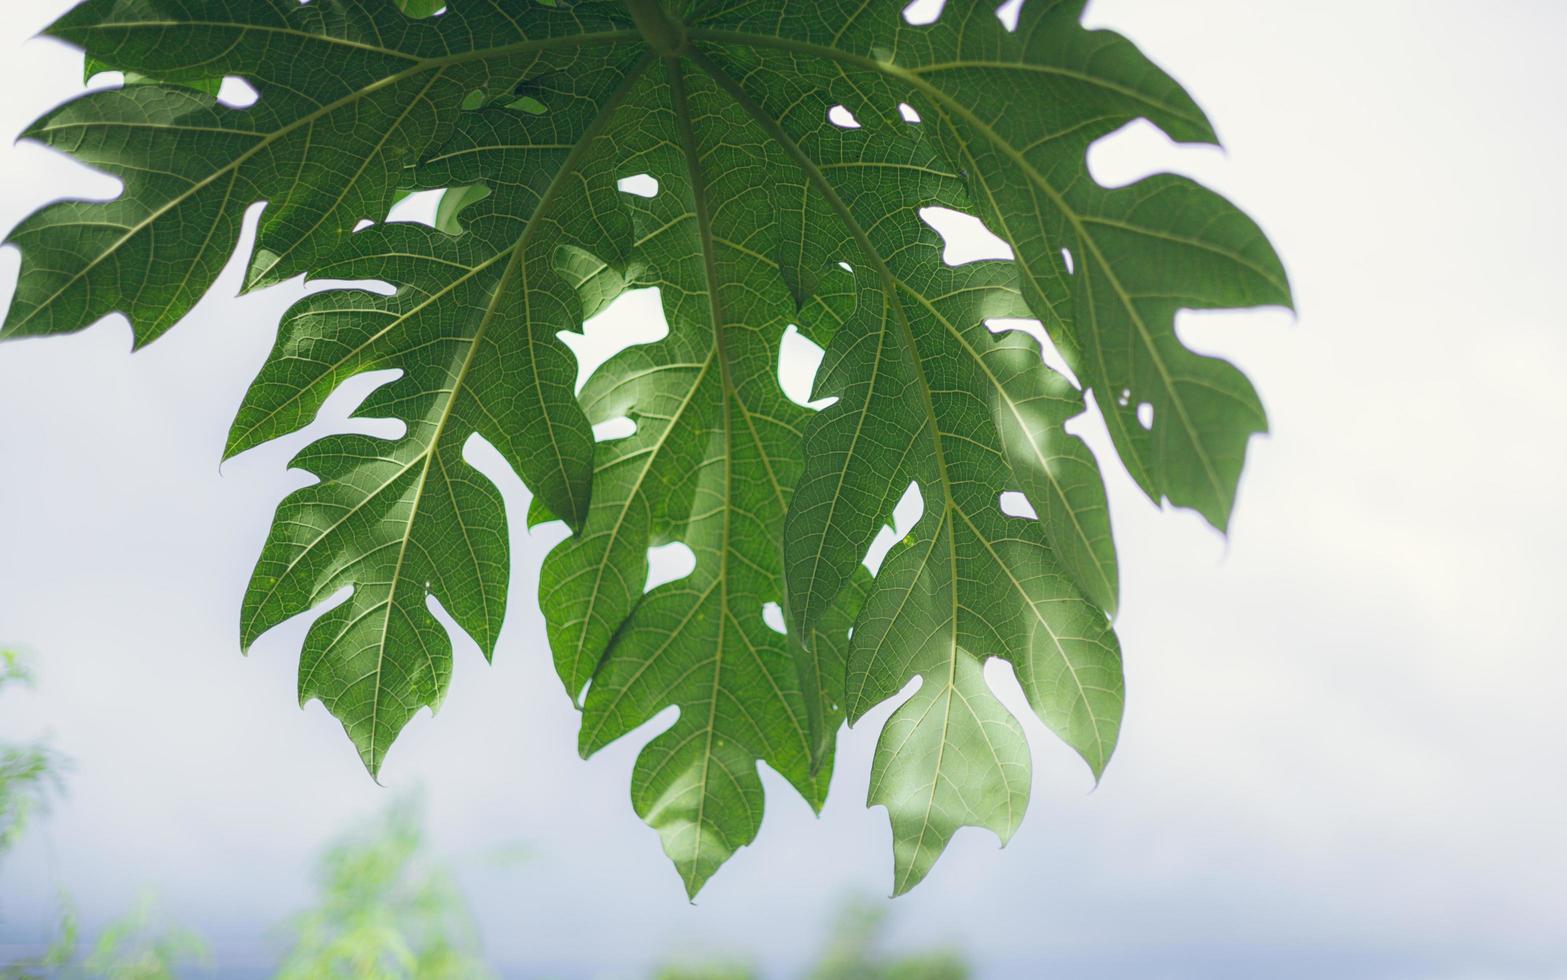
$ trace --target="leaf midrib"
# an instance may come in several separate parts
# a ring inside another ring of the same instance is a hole
[[[937,532],[945,527],[948,553],[949,632],[948,674],[945,680],[948,696],[942,724],[942,736],[924,822],[927,827],[934,807],[940,771],[951,725],[951,693],[956,690],[956,673],[960,651],[958,641],[959,596],[955,531],[951,517],[955,502],[929,385],[910,323],[899,297],[898,281],[856,217],[816,165],[779,123],[759,107],[735,80],[703,53],[694,49],[689,56],[787,151],[805,176],[827,200],[867,258],[876,268],[885,294],[896,314],[894,319],[906,345],[909,361],[916,375],[931,442],[934,466],[939,476],[943,502]],[[925,831],[922,825],[921,842]]]
[[[1017,403],[977,350],[968,341],[961,331],[926,298],[901,281],[900,286],[928,311],[964,350],[973,362],[989,380],[993,389],[1002,400],[1020,428],[1027,432],[1027,426]],[[1051,486],[1064,505],[1079,538],[1087,544],[1091,541],[1065,491],[1045,458],[1030,439],[1029,446]],[[1109,596],[1114,596],[1115,589],[1098,555],[1090,548],[1086,551]]]
[[[424,453],[425,459],[403,534],[398,556],[388,588],[390,595],[395,595],[401,576],[401,570],[427,480],[430,466],[435,457],[445,428],[451,419],[466,377],[482,344],[483,338],[494,317],[513,270],[523,266],[526,248],[542,218],[550,209],[567,176],[574,172],[579,161],[653,59],[646,54],[604,102],[552,179],[530,217],[493,292],[485,313],[471,340],[468,352],[447,395],[444,407]],[[371,756],[374,760],[375,727],[381,690],[379,679],[384,662],[392,605],[390,600],[380,637],[375,673],[377,678],[370,717]]]

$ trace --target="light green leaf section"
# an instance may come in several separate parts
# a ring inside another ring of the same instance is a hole
[[[906,546],[887,559],[856,625],[849,655],[846,703],[851,720],[919,677],[919,693],[896,710],[879,744],[870,801],[887,806],[894,828],[897,892],[919,882],[959,826],[986,826],[1004,839],[1015,829],[1028,796],[1028,753],[1021,731],[988,690],[980,668],[989,656],[1009,659],[1036,713],[1100,774],[1113,751],[1124,705],[1120,653],[1106,616],[1117,606],[1117,575],[1101,481],[1087,448],[1061,428],[1082,403],[1020,338],[993,340],[983,320],[1024,314],[999,299],[1016,289],[1094,390],[1131,471],[1149,491],[1197,508],[1220,526],[1227,517],[1248,436],[1262,427],[1254,396],[1234,369],[1181,348],[1172,328],[1176,308],[1287,302],[1281,270],[1254,225],[1215,196],[1164,176],[1113,193],[1097,186],[1086,173],[1087,144],[1132,119],[1148,116],[1183,139],[1207,136],[1206,123],[1177,86],[1114,35],[1081,31],[1080,4],[1027,3],[1013,34],[983,5],[956,5],[934,29],[909,27],[892,8],[844,3],[804,8],[737,1],[710,9],[690,35],[776,127],[819,202],[800,248],[833,251],[856,270],[858,297],[836,304],[837,330],[816,393],[839,397],[806,431],[808,468],[789,514],[784,543],[795,628],[808,630],[833,601],[905,484],[918,483],[927,509]],[[977,211],[1013,246],[1017,263],[943,271],[921,229],[888,220],[887,197]],[[914,107],[931,157],[960,180],[968,194],[960,203],[921,186],[922,160],[901,159],[902,179],[865,165],[870,154],[889,164],[900,102]],[[1004,517],[997,500],[1007,490],[1023,490],[1041,518],[1036,522]],[[823,103],[843,105],[861,125],[843,130],[822,119]],[[1157,265],[1120,233],[1169,246]],[[997,203],[1020,171],[1032,197]],[[801,97],[802,75],[827,95],[814,101]],[[1152,430],[1136,422],[1144,401],[1153,405]],[[836,220],[848,240],[821,233]],[[1082,256],[1070,273],[1062,248]],[[836,305],[814,288],[819,306]]]
[[[777,381],[779,345],[794,307],[762,246],[775,234],[768,205],[766,136],[703,75],[677,60],[664,60],[630,109],[622,171],[652,175],[660,189],[652,199],[627,196],[636,213],[638,267],[631,283],[660,289],[670,336],[656,345],[626,349],[591,377],[581,397],[593,423],[628,416],[637,428],[632,436],[600,444],[592,509],[583,530],[550,553],[541,574],[541,598],[559,671],[574,699],[586,688],[580,748],[587,755],[646,721],[670,703],[679,706],[679,719],[644,748],[633,774],[632,803],[657,831],[691,896],[734,851],[756,837],[763,806],[758,760],[780,772],[817,808],[825,798],[830,766],[813,771],[808,710],[787,638],[764,623],[764,606],[784,597],[779,531],[802,465],[800,433],[811,413],[786,399]],[[674,538],[684,541],[697,556],[694,573],[643,595],[649,545]]]
[[[899,3],[609,0],[553,4],[496,0],[86,0],[49,30],[85,50],[89,72],[124,71],[127,85],[67,102],[24,133],[124,181],[116,199],[48,204],[10,233],[23,255],[21,280],[0,337],[69,333],[123,312],[141,346],[173,327],[209,287],[235,247],[246,207],[264,201],[245,288],[300,276],[384,284],[312,293],[285,316],[274,349],[239,407],[227,456],[301,429],[350,377],[392,371],[354,415],[402,423],[400,435],[333,434],[309,444],[293,462],[318,480],[283,500],[244,601],[241,643],[346,593],[310,626],[300,661],[300,698],[321,700],[344,725],[372,774],[414,713],[442,702],[452,665],[437,605],[490,656],[506,612],[510,559],[502,499],[463,457],[475,435],[490,442],[533,490],[528,526],[562,519],[571,533],[544,559],[539,594],[557,674],[582,714],[580,749],[586,756],[674,707],[677,716],[637,756],[630,793],[692,895],[761,827],[763,763],[820,808],[839,726],[915,684],[880,735],[868,798],[891,816],[897,893],[918,884],[961,826],[1011,836],[1027,808],[1032,770],[1022,725],[989,689],[985,662],[1006,659],[1036,715],[1100,775],[1114,750],[1124,706],[1120,651],[1111,627],[1120,579],[1103,483],[1093,453],[1065,428],[1088,404],[1023,332],[993,333],[989,320],[1034,316],[1093,396],[1129,472],[1148,493],[1227,523],[1250,435],[1266,428],[1260,401],[1232,365],[1184,348],[1173,329],[1176,311],[1289,303],[1283,268],[1251,220],[1188,180],[1161,175],[1111,191],[1088,177],[1087,146],[1140,117],[1184,141],[1214,138],[1191,98],[1121,37],[1081,28],[1082,1],[1028,0],[1011,32],[987,4],[951,4],[934,26],[907,25]],[[659,289],[669,336],[616,354],[576,392],[576,363],[560,340],[630,287]],[[1012,247],[1016,260],[947,267],[922,207],[976,213]],[[814,395],[835,400],[819,414],[786,398],[777,377],[788,327],[826,348]],[[911,483],[925,512],[872,577],[861,560]],[[679,540],[697,556],[691,574],[647,591],[649,548]],[[389,207],[412,191],[444,189],[434,227],[384,222]],[[260,93],[252,107],[226,107],[213,94],[231,76]],[[658,182],[652,198],[620,192],[616,182],[643,173]],[[625,418],[633,434],[595,443],[592,426]],[[1038,519],[1003,513],[1008,492],[1026,495]]]

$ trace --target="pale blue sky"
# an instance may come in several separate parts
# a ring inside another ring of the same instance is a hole
[[[1268,230],[1293,275],[1300,317],[1275,312],[1190,316],[1180,327],[1193,345],[1230,356],[1252,376],[1269,407],[1274,435],[1255,442],[1228,543],[1188,513],[1159,513],[1112,467],[1108,475],[1125,575],[1119,632],[1126,652],[1130,706],[1120,749],[1101,786],[1036,724],[1034,803],[1012,845],[965,831],[924,886],[894,904],[900,936],[964,943],[991,976],[1567,978],[1567,711],[1567,633],[1560,616],[1567,520],[1560,503],[1567,418],[1562,169],[1567,6],[1554,2],[1096,0],[1089,20],[1125,31],[1193,90],[1229,151],[1181,150],[1135,129],[1094,154],[1095,176],[1114,183],[1160,167],[1190,172],[1233,197]],[[304,478],[283,470],[291,454],[353,407],[346,391],[310,430],[217,467],[226,425],[296,285],[236,301],[233,268],[185,324],[132,358],[127,327],[115,317],[76,337],[0,345],[0,637],[37,653],[41,690],[0,702],[0,739],[46,732],[76,761],[69,798],[0,867],[0,945],[41,940],[61,886],[73,892],[91,928],[154,888],[171,914],[206,933],[227,968],[269,961],[268,929],[308,900],[310,861],[323,842],[406,787],[425,786],[436,845],[464,863],[491,955],[510,973],[624,977],[667,953],[703,947],[744,951],[785,966],[813,944],[838,893],[886,894],[892,866],[884,813],[863,809],[869,751],[885,707],[845,738],[832,799],[820,821],[772,775],[764,829],[689,906],[651,831],[631,813],[626,782],[644,730],[584,764],[575,753],[575,716],[550,668],[534,593],[539,561],[560,530],[523,531],[524,489],[506,479],[516,561],[510,617],[492,667],[461,640],[452,690],[439,716],[417,718],[392,753],[377,788],[321,706],[295,707],[293,674],[305,623],[287,625],[239,656],[239,599],[277,501]],[[80,55],[30,36],[69,2],[25,0],[0,20],[0,132],[13,134],[80,83]],[[0,227],[51,197],[114,186],[35,146],[0,147]],[[520,867],[486,871],[476,859],[494,846],[521,841],[535,856]],[[18,259],[0,251],[0,301],[10,294]]]

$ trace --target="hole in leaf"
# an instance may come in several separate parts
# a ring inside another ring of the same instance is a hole
[[[1154,409],[1151,403],[1143,402],[1137,406],[1136,414],[1139,424],[1146,430],[1151,430],[1154,422]]]
[[[877,572],[891,549],[911,531],[923,515],[925,508],[922,495],[916,483],[911,483],[894,508],[892,526],[885,526],[877,533],[868,550],[864,563],[873,574]]]
[[[762,617],[764,624],[774,631],[780,634],[786,634],[787,630],[780,604],[772,601],[763,604]]]
[[[992,259],[1011,259],[1014,255],[1007,243],[994,234],[976,217],[946,208],[926,207],[919,210],[920,218],[943,238],[945,245],[943,260],[948,265],[954,266],[974,261]]]
[[[664,315],[659,290],[654,287],[626,291],[597,314],[585,321],[581,333],[562,331],[556,335],[572,350],[578,361],[578,374],[576,389],[579,393],[588,378],[611,357],[631,346],[656,342],[669,334]]]
[[[481,184],[451,186],[442,192],[435,211],[434,224],[436,228],[450,235],[458,235],[464,232],[463,214],[471,206],[489,197],[492,191],[488,186]]]
[[[445,193],[445,189],[435,189],[410,193],[392,207],[389,211],[386,220],[392,222],[415,223],[434,227],[440,202]]]
[[[217,98],[220,103],[231,108],[247,108],[255,104],[259,99],[259,92],[246,80],[237,76],[226,76],[222,79]]]
[[[547,112],[547,106],[535,97],[528,95],[524,95],[509,103],[508,107],[535,115],[540,115]]]
[[[824,355],[824,349],[803,335],[795,325],[791,324],[786,330],[780,342],[778,378],[780,386],[790,400],[801,406],[821,410],[838,400],[834,397],[811,401],[811,394],[815,379]]]
[[[999,495],[999,506],[1003,513],[1010,517],[1034,519],[1038,518],[1036,511],[1023,493],[1016,491],[1005,491]]]
[[[837,264],[843,271],[851,273],[854,271],[852,265],[845,261],[839,261]]]
[[[1130,404],[1131,397],[1131,393],[1130,389],[1123,388],[1117,399],[1119,406],[1126,407]]]
[[[945,4],[945,0],[914,0],[903,9],[903,16],[906,22],[912,25],[921,26],[934,23],[940,16]]]
[[[905,122],[912,124],[918,124],[922,122],[920,115],[912,106],[905,102],[899,104],[899,110],[901,115]]]
[[[355,225],[353,231],[358,232],[370,227],[373,227],[375,223],[371,220],[362,218]]]
[[[1068,275],[1075,275],[1075,260],[1071,251],[1066,248],[1061,248],[1061,255],[1067,271]]]
[[[1008,32],[1015,32],[1017,28],[1021,11],[1023,0],[1008,0],[996,10],[996,14]]]
[[[828,118],[836,126],[847,129],[859,129],[861,125],[851,111],[844,106],[840,104],[830,108],[828,112]]]
[[[622,192],[645,198],[653,198],[659,193],[659,184],[657,180],[646,173],[642,173],[618,179],[617,187]]]
[[[649,592],[658,587],[688,577],[695,569],[695,555],[689,547],[680,541],[648,548],[648,577],[644,592]]]
[[[595,441],[600,442],[607,442],[630,437],[637,431],[636,422],[627,416],[621,416],[594,425],[592,430]]]

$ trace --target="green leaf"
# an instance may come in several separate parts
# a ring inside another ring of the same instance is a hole
[[[668,704],[680,706],[679,720],[643,750],[633,776],[633,804],[658,831],[691,896],[737,847],[753,840],[762,819],[762,789],[755,763],[763,759],[819,808],[827,789],[830,766],[813,772],[809,720],[788,640],[764,623],[764,606],[784,596],[779,532],[802,464],[800,434],[811,412],[787,400],[777,381],[779,345],[794,307],[769,258],[745,244],[772,228],[768,210],[766,137],[709,79],[679,62],[665,60],[650,75],[629,113],[625,135],[640,151],[627,162],[658,181],[653,199],[632,198],[641,267],[632,284],[660,287],[670,334],[654,347],[630,347],[594,374],[583,391],[584,407],[595,424],[626,416],[637,426],[634,436],[600,444],[592,510],[582,532],[550,553],[541,576],[541,598],[559,671],[574,699],[587,685],[580,745],[585,756],[643,723]],[[643,595],[649,544],[679,538],[695,552],[695,572]]]
[[[502,500],[463,457],[471,437],[487,439],[533,491],[527,525],[563,520],[571,534],[544,559],[539,594],[556,671],[581,714],[580,749],[586,756],[674,707],[678,714],[637,756],[630,794],[692,894],[761,827],[763,763],[819,809],[826,795],[838,727],[916,684],[881,732],[869,796],[893,821],[896,892],[921,881],[959,827],[984,826],[1006,840],[1020,824],[1032,782],[1024,728],[991,691],[985,663],[1005,659],[1038,717],[1101,775],[1116,745],[1123,707],[1117,560],[1099,462],[1067,425],[1094,400],[1129,472],[1148,493],[1227,524],[1248,441],[1266,422],[1251,384],[1229,364],[1184,348],[1173,329],[1177,310],[1289,303],[1284,270],[1254,223],[1210,191],[1166,174],[1109,190],[1088,177],[1090,143],[1141,117],[1182,141],[1212,141],[1212,130],[1191,99],[1122,37],[1081,28],[1082,1],[1029,0],[1009,31],[988,4],[951,4],[934,26],[909,26],[895,3],[422,0],[87,0],[49,30],[85,50],[89,71],[122,70],[128,84],[67,102],[25,133],[123,180],[117,199],[49,204],[11,232],[24,264],[3,336],[69,333],[120,311],[142,346],[171,328],[209,287],[236,244],[245,207],[264,200],[246,289],[298,276],[377,283],[314,292],[285,315],[275,348],[242,402],[225,451],[230,456],[302,428],[345,380],[372,370],[390,372],[354,415],[402,423],[400,436],[339,433],[312,442],[293,463],[318,479],[282,502],[243,605],[242,644],[346,591],[310,628],[301,657],[300,698],[318,698],[341,720],[372,774],[412,715],[444,698],[452,654],[435,602],[490,656],[504,618],[510,562]],[[616,353],[577,390],[577,367],[561,340],[631,287],[660,293],[669,335]],[[949,267],[922,208],[975,213],[1011,247],[1015,259]],[[826,351],[814,385],[821,412],[791,402],[778,383],[783,339],[791,325]],[[866,551],[912,483],[924,513],[872,576]],[[696,555],[691,574],[648,591],[649,549],[676,541]],[[1036,317],[1086,390],[1046,367],[1038,342],[992,322]],[[416,190],[443,190],[433,227],[384,221],[392,204]],[[214,86],[236,76],[260,94],[243,110],[217,103]],[[657,183],[648,198],[617,187],[635,174]],[[631,435],[594,440],[593,427],[628,421]],[[1010,494],[1026,497],[1034,518],[1001,509]]]
[[[359,434],[321,439],[294,459],[294,465],[322,478],[284,500],[248,591],[241,624],[244,646],[290,616],[309,609],[346,584],[356,586],[350,600],[316,621],[307,638],[300,679],[300,699],[318,698],[343,722],[372,772],[378,771],[387,747],[421,705],[438,706],[450,675],[450,641],[425,605],[432,594],[489,656],[504,615],[509,565],[501,500],[463,460],[463,445],[473,432],[484,436],[523,475],[545,506],[578,528],[586,518],[593,451],[589,426],[574,398],[575,364],[553,334],[576,327],[584,316],[574,276],[554,265],[561,248],[594,246],[602,255],[629,235],[629,223],[594,198],[613,193],[613,140],[603,133],[647,64],[645,57],[631,65],[598,64],[590,88],[561,94],[561,108],[525,133],[519,111],[496,107],[466,114],[448,142],[413,172],[412,179],[446,187],[494,174],[492,194],[464,208],[465,234],[455,236],[413,224],[378,225],[353,236],[315,275],[340,279],[379,279],[398,285],[393,296],[341,290],[314,295],[286,315],[275,350],[242,403],[227,446],[230,455],[301,427],[344,379],[370,369],[399,368],[403,376],[373,393],[356,414],[405,420],[408,434],[392,443]],[[567,218],[602,211],[603,220],[578,227]]]

